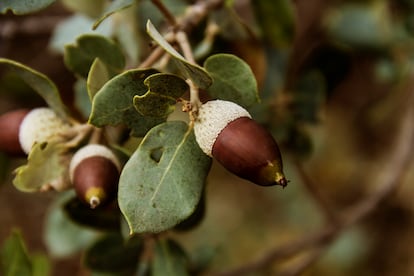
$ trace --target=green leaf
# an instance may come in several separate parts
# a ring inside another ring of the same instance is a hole
[[[186,255],[184,251],[179,244],[169,238],[168,240],[158,240],[155,246],[155,254],[154,259],[152,263],[152,276],[161,276],[165,275],[174,276],[180,276],[189,275],[188,270],[188,260]]]
[[[393,29],[392,29],[390,16],[388,12],[389,8],[387,3],[380,1],[379,2],[361,3],[348,3],[339,5],[333,9],[327,14],[325,22],[328,33],[335,39],[355,47],[378,49],[387,46],[392,40]]]
[[[286,0],[263,0],[259,1],[252,1],[252,3],[257,20],[258,19],[262,33],[263,38],[270,42],[275,48],[290,47],[292,43],[295,32],[294,29],[295,28],[294,24],[295,20],[294,15],[294,10],[292,1]]]
[[[113,70],[117,72],[121,71],[125,66],[125,59],[121,50],[117,44],[111,40],[103,36],[91,34],[85,34],[77,38],[76,44],[70,44],[65,46],[64,62],[69,69],[75,73],[85,78],[86,78],[92,64],[96,58],[100,58],[103,63],[108,67],[108,70]]]
[[[143,248],[143,242],[141,237],[134,236],[125,241],[121,234],[117,233],[113,233],[105,236],[99,240],[90,248],[86,252],[84,259],[84,264],[91,270],[99,272],[107,272],[118,273],[130,271],[130,272],[135,271],[141,253]],[[132,276],[132,273],[128,274]]]
[[[78,111],[86,118],[88,118],[90,114],[91,108],[91,102],[88,95],[87,89],[87,85],[86,80],[82,79],[77,79],[77,80],[74,85],[74,92],[75,96],[74,100],[74,104]]]
[[[135,0],[114,0],[105,10],[103,15],[93,24],[93,28],[94,30],[107,18],[113,14],[122,10],[128,8],[133,5],[134,1]]]
[[[40,10],[46,7],[55,2],[55,0],[1,0],[0,3],[0,11],[1,13],[5,13],[9,10],[11,10],[14,14],[19,15],[30,13]]]
[[[61,99],[58,89],[54,83],[45,75],[26,66],[20,63],[4,58],[0,58],[0,65],[11,71],[17,75],[26,83],[37,92],[56,113],[63,119],[67,119],[67,112],[66,108]]]
[[[97,92],[101,89],[106,82],[114,76],[114,74],[110,72],[105,64],[100,58],[96,58],[92,64],[89,71],[87,79],[87,89],[90,100],[92,101]]]
[[[148,88],[144,83],[144,80],[149,76],[159,72],[154,69],[147,69],[143,70],[134,69],[125,72],[113,78],[104,85],[98,92],[93,99],[92,110],[89,122],[98,127],[102,127],[106,125],[112,125],[125,124],[132,129],[132,136],[143,136],[150,129],[156,125],[164,122],[166,118],[143,116],[137,112],[134,106],[133,101],[134,96],[138,95],[142,95],[146,93]]]
[[[51,267],[51,265],[49,259],[43,254],[34,254],[31,259],[32,261],[33,272],[32,273],[33,276],[41,276],[50,275]]]
[[[148,19],[147,26],[147,32],[159,45],[161,47],[173,57],[181,73],[187,78],[191,79],[199,88],[206,89],[212,84],[212,80],[208,73],[201,67],[195,64],[190,63],[169,44],[165,39],[157,30],[152,23]]]
[[[4,243],[1,249],[0,268],[1,275],[8,276],[31,275],[33,271],[33,267],[29,257],[27,253],[27,250],[21,235],[20,232],[15,230],[10,236]]]
[[[69,182],[68,172],[68,168],[70,160],[69,155],[67,155],[67,149],[63,143],[51,141],[47,143],[38,143],[33,146],[28,158],[27,164],[19,167],[15,170],[16,175],[13,181],[13,183],[17,189],[26,192],[35,192],[50,185],[51,186],[67,187]]]
[[[236,56],[229,54],[218,54],[211,56],[205,61],[204,66],[213,79],[213,83],[207,90],[212,97],[224,100],[232,101],[244,107],[248,107],[259,101],[259,98],[257,84],[254,74],[248,64]]]
[[[88,247],[95,240],[98,235],[98,233],[87,228],[79,226],[70,220],[65,214],[61,207],[62,204],[75,195],[76,194],[72,191],[65,193],[54,202],[50,207],[47,214],[45,225],[44,240],[49,252],[53,256],[62,258],[67,257]]]
[[[138,112],[145,116],[163,117],[167,116],[174,111],[177,99],[185,93],[188,89],[187,83],[181,78],[175,75],[160,73],[149,76],[143,83],[149,87],[149,89],[147,93],[141,96],[134,96],[134,105]]]
[[[147,134],[137,149],[126,164],[121,174],[118,195],[118,200],[121,210],[125,217],[132,233],[160,232],[171,228],[187,218],[194,212],[200,200],[204,185],[211,163],[211,159],[203,153],[196,142],[193,130],[185,123],[181,121],[169,121],[152,129]]]
[[[118,208],[112,205],[99,208],[93,209],[81,202],[77,197],[74,197],[69,200],[63,205],[63,209],[66,215],[74,222],[80,225],[100,230],[104,230],[119,231],[121,226],[121,216],[120,212]]]
[[[107,20],[103,25],[102,23],[97,30],[93,31],[91,29],[91,25],[93,24],[93,20],[91,18],[82,15],[78,13],[76,13],[71,16],[66,17],[56,25],[54,29],[51,37],[49,43],[49,48],[56,52],[60,54],[64,54],[65,45],[74,43],[79,36],[86,34],[99,34],[104,36],[108,36],[112,35],[113,31],[113,25],[111,20]]]

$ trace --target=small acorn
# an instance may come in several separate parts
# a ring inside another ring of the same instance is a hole
[[[25,155],[21,147],[19,140],[19,132],[20,126],[24,118],[30,111],[29,109],[18,109],[2,114],[0,117],[0,151],[10,155]]]
[[[61,119],[51,108],[45,107],[39,107],[41,108],[36,108],[27,113],[27,114],[23,119],[20,125],[19,130],[19,139],[20,145],[22,149],[26,154],[30,153],[32,146],[36,143],[40,143],[46,141],[52,137],[69,129],[71,126]]]
[[[119,177],[121,169],[120,162],[110,149],[102,145],[95,144],[91,144],[79,149],[74,155],[69,166],[70,179],[73,184],[78,197],[82,201],[87,204],[92,208],[96,208],[98,206],[109,202],[116,197]]]
[[[247,110],[240,106],[232,102],[220,100],[213,100],[202,105],[199,109],[197,118],[194,124],[194,129],[197,142],[204,153],[214,158],[228,170],[241,178],[246,179],[256,184],[263,186],[280,185],[285,187],[288,182],[284,176],[281,155],[277,143],[269,132],[263,127],[253,120]]]

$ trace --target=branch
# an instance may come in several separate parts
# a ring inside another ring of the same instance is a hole
[[[277,246],[271,249],[260,257],[250,262],[232,270],[216,274],[223,276],[244,275],[264,268],[269,266],[275,262],[286,258],[291,257],[310,249],[315,249],[314,253],[303,259],[300,263],[293,266],[284,271],[281,275],[297,275],[303,271],[317,260],[323,249],[339,236],[344,229],[358,223],[376,209],[380,203],[397,189],[410,165],[414,151],[414,126],[411,121],[414,115],[414,108],[412,105],[412,96],[410,95],[406,101],[406,110],[405,115],[401,121],[400,130],[396,135],[395,144],[395,148],[387,159],[387,165],[377,173],[375,180],[379,187],[378,190],[358,203],[348,208],[340,214],[337,219],[333,220],[329,219],[327,223],[317,232],[287,243],[281,246]],[[328,218],[333,215],[326,210],[329,207],[306,175],[303,170],[299,172],[305,177],[309,190],[324,211]],[[332,223],[337,221],[340,223]]]

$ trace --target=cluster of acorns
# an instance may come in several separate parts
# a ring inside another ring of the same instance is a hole
[[[111,201],[116,197],[118,181],[121,169],[121,165],[114,153],[107,147],[99,144],[89,144],[80,148],[71,158],[69,169],[70,181],[74,188],[79,199],[93,208]],[[50,139],[63,134],[72,127],[59,117],[51,108],[43,107],[31,110],[21,109],[6,113],[0,116],[0,150],[8,154],[16,156],[23,156],[29,154],[34,144],[46,142]],[[53,187],[58,190],[61,187]]]
[[[199,108],[194,125],[194,129],[197,142],[204,153],[215,159],[231,172],[240,177],[262,186],[280,185],[284,187],[288,184],[283,172],[281,156],[277,143],[268,131],[252,119],[249,113],[242,107],[232,102],[220,100],[213,100],[204,104]],[[90,144],[79,149],[72,157],[69,168],[70,179],[79,198],[93,208],[110,201],[116,197],[117,187],[121,168],[121,164],[111,150],[106,146],[94,144]],[[58,135],[71,127],[49,108],[37,108],[32,110],[18,110],[7,113],[0,116],[0,150],[13,155],[28,154],[35,143],[47,142],[50,137]]]

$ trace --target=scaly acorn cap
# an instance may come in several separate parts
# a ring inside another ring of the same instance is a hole
[[[102,145],[96,144],[90,144],[78,150],[74,155],[71,161],[69,169],[70,179],[74,186],[76,192],[79,199],[93,208],[108,202],[116,196],[117,189],[121,166],[120,162],[110,149]]]
[[[51,108],[45,107],[37,108],[30,111],[24,118],[20,125],[19,132],[19,140],[21,147],[26,154],[28,154],[35,143],[41,143],[46,141],[54,136],[67,130],[70,126],[59,117]]]
[[[29,109],[18,109],[2,114],[0,117],[0,151],[8,154],[15,155],[25,155],[19,141],[19,132],[20,126],[22,122],[25,117],[30,111]]]
[[[228,170],[240,177],[248,180],[256,184],[264,186],[276,185],[287,186],[287,181],[283,173],[283,168],[281,156],[278,146],[272,135],[263,127],[253,120],[247,110],[232,102],[220,100],[213,100],[202,105],[199,109],[198,116],[194,124],[194,129],[197,142],[204,153],[215,158],[220,163]]]

